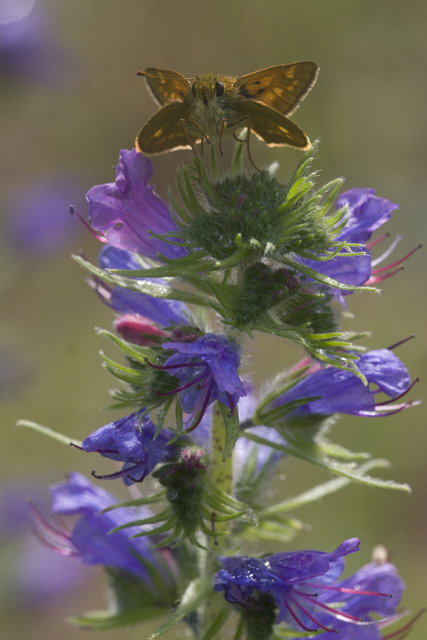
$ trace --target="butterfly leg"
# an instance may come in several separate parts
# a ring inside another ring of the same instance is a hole
[[[259,172],[262,171],[254,164],[250,151],[250,135],[252,123],[249,116],[247,115],[232,123],[227,124],[227,128],[234,128],[240,126],[239,128],[246,128],[247,132],[245,141],[247,145],[248,155],[249,160],[253,167]]]
[[[190,115],[189,115],[188,119],[191,124],[200,134],[202,138],[202,141],[204,141],[208,143],[208,144],[212,144],[211,143],[209,139],[203,132],[200,128],[195,119]]]
[[[219,135],[219,150],[221,155],[223,155],[222,146],[222,139],[223,133],[227,123],[225,119],[223,119],[220,126]]]
[[[186,130],[184,126],[187,122],[188,121],[184,119],[180,119],[179,121],[179,125],[182,132],[186,137],[192,149],[192,151],[195,157],[196,162],[198,169],[198,178],[200,184],[201,182],[200,159],[198,155],[196,150],[194,141]]]

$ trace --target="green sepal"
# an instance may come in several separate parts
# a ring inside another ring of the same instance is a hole
[[[223,462],[225,462],[232,451],[239,436],[239,418],[237,405],[234,409],[234,413],[230,414],[230,408],[220,402],[218,402],[222,415],[226,432],[225,437],[225,443],[222,455]]]
[[[211,575],[205,575],[194,580],[189,584],[181,598],[180,602],[176,608],[162,624],[150,635],[149,640],[154,640],[168,631],[178,622],[198,608],[198,607],[204,599],[213,593],[213,580]]]

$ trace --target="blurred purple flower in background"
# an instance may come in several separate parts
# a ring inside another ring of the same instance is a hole
[[[75,71],[71,55],[53,37],[54,29],[47,14],[49,10],[37,0],[0,0],[0,75],[45,83],[57,87],[66,87],[73,78]]]
[[[67,595],[79,588],[89,575],[86,568],[63,557],[52,554],[51,550],[41,545],[34,535],[32,520],[26,499],[31,495],[37,499],[38,504],[48,507],[44,489],[36,487],[33,478],[30,482],[16,481],[4,487],[0,496],[0,547],[3,557],[7,558],[7,562],[2,563],[2,571],[0,575],[0,600],[2,606],[10,607],[50,605],[52,599]]]
[[[14,249],[22,254],[32,256],[50,254],[61,251],[69,244],[74,243],[79,231],[83,228],[76,217],[70,215],[69,210],[70,205],[74,204],[78,207],[84,207],[84,193],[87,180],[82,173],[72,169],[42,174],[38,177],[37,182],[22,185],[20,191],[10,196],[7,208],[7,228],[6,233]]]

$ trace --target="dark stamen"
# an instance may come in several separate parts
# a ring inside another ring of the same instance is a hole
[[[148,358],[144,358],[145,362],[152,368],[160,370],[168,370],[184,368],[197,367],[203,366],[208,367],[209,365],[203,361],[195,363],[184,363],[172,365],[156,365],[150,362],[149,362]]]
[[[417,336],[414,334],[413,334],[408,337],[404,339],[399,342],[392,345],[393,346],[388,347],[388,350],[393,350],[398,347],[412,339],[413,339]]]
[[[405,396],[414,386],[421,379],[417,376],[408,388],[408,389],[399,395],[386,401],[379,403],[376,404],[376,406],[381,406],[389,404],[398,400]]]
[[[116,479],[124,476],[128,476],[128,473],[136,470],[140,465],[139,463],[133,466],[111,474],[103,475],[97,475],[95,471],[92,471],[91,474],[94,478],[102,480],[107,479]]]
[[[393,597],[393,594],[388,594],[377,592],[368,591],[357,589],[352,588],[338,587],[330,585],[326,585],[316,584],[311,583],[306,585],[312,587],[329,590],[337,591],[343,593],[348,593],[360,595],[382,596],[387,597]]]
[[[80,446],[75,444],[76,443],[70,442],[69,445],[70,446],[78,449],[83,451],[84,450],[83,447]]]
[[[209,376],[209,372],[204,372],[204,373],[190,381],[190,382],[186,384],[167,392],[153,392],[158,396],[166,396],[175,394],[188,388],[192,386],[205,378]]]

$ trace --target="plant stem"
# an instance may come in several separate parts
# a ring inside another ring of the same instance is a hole
[[[232,455],[230,455],[224,464],[222,458],[225,442],[225,427],[220,407],[216,401],[213,410],[213,416],[211,436],[210,474],[211,480],[220,490],[229,495],[232,493]],[[201,639],[212,625],[219,615],[224,606],[224,599],[222,594],[216,593],[205,600],[203,615],[203,629]],[[227,536],[221,536],[217,538],[208,537],[207,542],[206,565],[206,572],[213,573],[216,560],[216,556],[221,555],[225,550],[227,546]],[[213,512],[212,517],[212,522],[216,532],[226,531],[230,529],[230,522],[215,522],[215,515]],[[222,634],[218,633],[211,640],[220,640]]]

